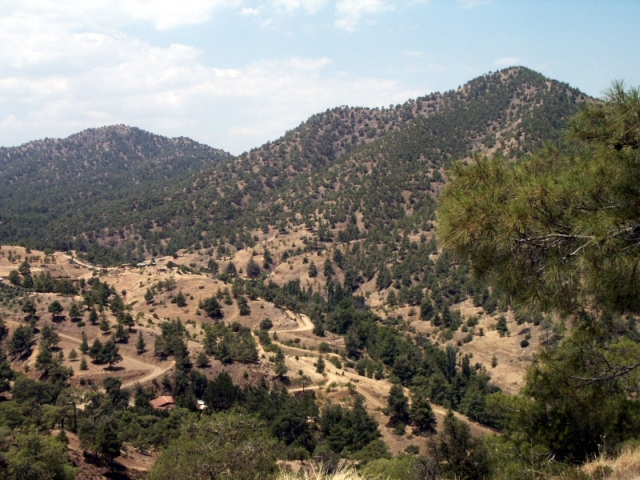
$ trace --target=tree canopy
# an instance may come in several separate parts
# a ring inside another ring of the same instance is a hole
[[[638,89],[625,90],[624,83],[615,83],[602,102],[589,103],[572,120],[567,135],[567,148],[549,147],[543,152],[517,164],[499,155],[492,158],[477,157],[472,165],[455,164],[449,175],[452,180],[446,187],[441,198],[439,234],[444,246],[471,260],[476,273],[495,276],[496,283],[515,301],[544,308],[557,308],[566,312],[575,312],[591,308],[617,312],[640,312],[640,204],[638,200],[640,193],[640,95]]]

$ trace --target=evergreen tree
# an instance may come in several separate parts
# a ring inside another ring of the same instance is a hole
[[[125,342],[127,341],[129,337],[129,333],[128,332],[124,327],[122,323],[118,323],[117,328],[116,326],[115,336],[118,342]]]
[[[503,315],[501,315],[498,320],[496,327],[496,329],[499,333],[501,337],[503,337],[509,332],[507,324],[506,317]]]
[[[314,262],[312,261],[311,260],[308,271],[308,275],[310,278],[314,278],[317,277],[318,273],[318,270]]]
[[[460,478],[477,479],[490,478],[491,471],[488,453],[481,439],[476,439],[471,435],[469,425],[455,418],[453,412],[449,411],[444,420],[444,431],[436,437],[429,440],[427,446],[430,454],[430,458],[426,465],[434,478]]]
[[[8,351],[11,356],[19,358],[30,352],[34,336],[34,332],[30,326],[20,325],[14,332],[8,344]]]
[[[8,279],[11,284],[15,286],[20,286],[22,282],[21,278],[18,271],[16,270],[11,270],[8,276]]]
[[[13,371],[1,344],[0,347],[0,393],[10,390],[10,381],[14,379],[15,375],[14,371]]]
[[[113,364],[121,362],[123,359],[119,353],[119,349],[114,339],[110,338],[104,345],[100,356],[101,358],[101,363],[105,363],[108,364],[108,368],[111,369]]]
[[[95,308],[91,308],[89,316],[89,320],[92,325],[96,325],[98,323],[99,319],[98,313]]]
[[[22,305],[21,310],[26,314],[28,319],[30,319],[34,317],[37,311],[36,306],[32,298],[28,298],[26,299],[25,299]]]
[[[145,350],[146,344],[143,337],[142,332],[143,331],[139,331],[138,339],[136,345],[136,351],[138,355],[141,355]]]
[[[409,423],[410,416],[409,413],[409,405],[408,400],[403,391],[402,385],[398,384],[394,384],[391,388],[387,401],[388,401],[388,406],[385,412],[390,416],[390,420],[393,425],[404,424]]]
[[[377,279],[376,280],[376,286],[377,290],[381,290],[387,288],[391,285],[392,281],[391,273],[387,267],[386,264],[382,264],[379,270]]]
[[[85,355],[89,352],[89,347],[86,333],[83,329],[82,334],[82,339],[81,344],[79,348],[82,354]]]
[[[223,316],[221,307],[218,301],[215,297],[209,297],[199,302],[199,308],[204,311],[209,317],[214,318],[220,318]]]
[[[25,261],[19,266],[18,271],[22,276],[26,277],[31,275],[31,271],[29,262],[27,260],[23,260]]]
[[[75,349],[71,348],[73,349],[69,352],[68,358],[70,361],[74,361],[77,360],[78,356],[78,354]]]
[[[186,298],[182,292],[181,289],[171,302],[176,303],[177,306],[181,308],[185,307],[187,305]]]
[[[286,366],[284,354],[281,349],[278,349],[275,359],[275,372],[277,376],[281,378],[285,376],[288,371],[288,367]]]
[[[83,356],[80,363],[79,368],[81,371],[85,371],[89,368],[88,367],[85,357]]]
[[[245,316],[250,314],[251,310],[247,300],[245,296],[239,296],[237,299],[237,303],[239,308],[239,312],[241,316]]]
[[[149,304],[150,304],[153,302],[154,296],[153,292],[152,292],[148,287],[144,296],[144,300]]]
[[[436,418],[426,395],[419,391],[413,394],[412,397],[411,406],[409,410],[409,417],[412,425],[414,425],[421,433],[430,432],[435,432]]]
[[[82,312],[80,307],[77,303],[73,302],[70,307],[69,312],[69,317],[73,320],[75,320],[81,317],[82,317]]]
[[[196,360],[196,366],[199,368],[206,368],[209,364],[209,359],[205,352],[201,351],[198,356]]]
[[[256,278],[260,275],[261,271],[260,266],[255,262],[253,258],[251,258],[246,267],[246,272],[248,277],[251,278]]]
[[[109,332],[110,328],[110,326],[105,315],[102,315],[100,321],[99,327],[102,332],[105,333]]]
[[[316,364],[316,372],[321,374],[324,373],[326,367],[326,363],[322,356],[320,356],[317,361]]]
[[[119,456],[122,446],[122,442],[119,438],[118,433],[118,423],[113,419],[107,418],[102,420],[98,427],[96,437],[96,447],[98,452],[112,464],[116,457]]]

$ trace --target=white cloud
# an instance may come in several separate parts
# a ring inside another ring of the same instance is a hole
[[[354,31],[357,26],[364,17],[391,11],[395,10],[395,5],[389,0],[339,0],[336,4],[336,16],[335,25],[336,27],[350,32]]]
[[[240,0],[190,0],[186,2],[178,2],[174,0],[20,0],[3,0],[3,16],[10,17],[36,18],[51,23],[62,23],[68,26],[90,25],[96,27],[106,28],[133,24],[137,22],[147,22],[153,24],[156,29],[163,30],[186,25],[200,24],[209,20],[216,9],[240,5]]]
[[[496,59],[494,62],[495,65],[503,67],[513,66],[519,64],[521,60],[517,57],[501,57],[503,58]]]
[[[329,65],[332,64],[332,60],[327,57],[317,58],[308,58],[292,57],[289,61],[290,65],[294,68],[298,70],[309,71],[315,71],[320,70]]]
[[[331,59],[325,56],[266,59],[230,69],[207,64],[201,51],[189,45],[177,43],[161,47],[126,33],[124,27],[136,22],[145,22],[159,29],[201,22],[224,5],[239,7],[238,0],[194,1],[181,12],[176,11],[178,3],[158,0],[99,0],[85,1],[5,0],[8,6],[0,16],[0,145],[14,145],[38,138],[66,136],[86,128],[118,123],[124,123],[169,136],[183,135],[237,153],[278,137],[313,114],[334,106],[345,104],[374,106],[400,102],[426,92],[409,90],[399,81],[354,76],[333,71]],[[339,0],[342,28],[351,29],[367,16],[390,10],[393,6],[380,0]],[[319,7],[325,0],[299,0],[297,8],[307,12]],[[250,16],[264,8],[261,3],[260,10],[246,7],[239,12]]]
[[[272,4],[277,10],[279,9],[291,12],[298,10],[303,10],[309,14],[314,14],[318,12],[328,4],[328,0],[273,0]]]
[[[260,10],[255,8],[245,7],[240,11],[241,16],[242,15],[247,16],[257,16],[260,14]]]

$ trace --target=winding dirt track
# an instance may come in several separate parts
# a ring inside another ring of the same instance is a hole
[[[138,379],[129,381],[123,383],[121,388],[127,388],[131,387],[137,383],[143,384],[151,381],[154,379],[159,377],[175,366],[175,360],[162,367],[141,361],[129,356],[126,356],[121,354],[123,358],[127,363],[136,365],[142,370],[151,369],[151,372]],[[59,337],[81,344],[81,340],[66,334],[58,332]]]
[[[344,385],[350,382],[356,387],[357,392],[363,396],[370,409],[375,410],[380,410],[387,407],[387,398],[392,384],[386,380],[377,380],[346,370],[338,371],[331,363],[327,362],[324,379],[330,384],[334,382],[338,385]],[[308,332],[313,330],[314,326],[311,320],[305,315],[297,315],[287,310],[286,312],[289,317],[299,323],[298,327],[272,331],[279,334],[284,333]],[[284,351],[302,354],[298,361],[304,364],[309,369],[316,370],[312,363],[321,354],[298,348],[290,347],[275,341]],[[461,414],[454,412],[455,416],[469,424],[474,434],[483,435],[496,432],[469,419]],[[433,411],[438,417],[440,426],[442,418],[448,413],[447,409],[439,405],[431,404]],[[306,390],[319,390],[323,387],[315,385],[304,388]],[[302,391],[302,387],[288,390],[294,392]]]

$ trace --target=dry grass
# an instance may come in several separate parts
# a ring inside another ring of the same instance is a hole
[[[594,478],[605,478],[609,480],[633,480],[640,479],[640,447],[635,447],[624,450],[618,457],[610,458],[602,457],[585,465],[582,469],[586,474]]]
[[[313,468],[311,471],[299,472],[281,472],[276,478],[276,480],[385,480],[380,477],[363,476],[363,475],[351,468],[348,467],[334,473],[327,473],[323,468],[317,469]]]

